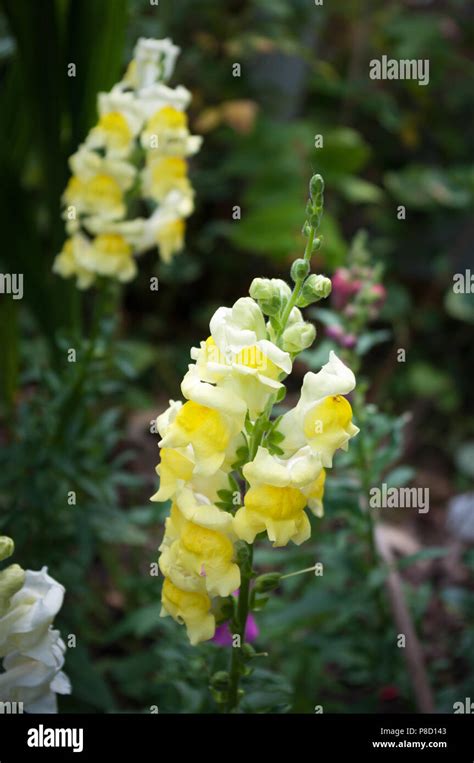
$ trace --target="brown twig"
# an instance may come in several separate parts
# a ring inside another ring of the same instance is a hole
[[[387,565],[389,572],[386,582],[395,622],[400,633],[405,634],[405,658],[412,683],[418,709],[422,713],[435,713],[435,704],[426,669],[422,650],[405,598],[403,591],[401,578],[395,566],[395,560],[391,549],[384,536],[383,528],[379,526],[375,531],[375,539],[378,552]]]

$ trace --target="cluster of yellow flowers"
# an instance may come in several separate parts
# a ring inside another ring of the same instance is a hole
[[[131,280],[137,271],[134,257],[157,245],[162,259],[167,262],[183,247],[186,217],[193,212],[193,190],[187,175],[187,158],[199,150],[202,138],[190,134],[185,111],[191,97],[189,91],[181,86],[170,88],[165,83],[171,76],[179,49],[169,39],[157,40],[141,38],[136,45],[133,58],[123,79],[108,92],[98,94],[99,121],[90,131],[85,141],[69,161],[72,174],[63,196],[64,210],[63,215],[69,237],[54,262],[53,270],[64,277],[76,276],[78,288],[87,289],[99,275],[112,277],[124,282]],[[152,210],[149,217],[130,217],[129,209],[139,199]]]
[[[305,507],[321,517],[326,466],[331,467],[335,450],[345,448],[358,430],[352,422],[352,408],[344,396],[355,387],[354,375],[333,352],[319,373],[306,373],[297,405],[275,421],[270,419],[272,405],[284,396],[283,379],[291,372],[294,356],[314,341],[314,328],[303,320],[299,307],[292,305],[292,290],[280,279],[254,279],[249,297],[241,298],[231,308],[220,307],[210,320],[210,336],[191,352],[192,362],[180,386],[185,402],[170,401],[170,406],[156,421],[160,436],[161,460],[157,468],[161,486],[152,501],[173,501],[160,551],[160,568],[164,578],[162,593],[162,616],[170,615],[185,626],[192,645],[213,637],[221,598],[228,596],[240,586],[240,569],[237,563],[236,544],[239,540],[251,544],[260,533],[265,533],[275,546],[305,542],[312,532]],[[328,295],[331,281],[320,276],[309,276],[304,286],[307,304]],[[247,488],[242,502],[240,490],[245,481]],[[306,304],[303,291],[298,304]]]

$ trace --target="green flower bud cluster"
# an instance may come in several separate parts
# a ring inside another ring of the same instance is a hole
[[[269,337],[273,342],[276,338],[275,321],[278,325],[278,319],[291,297],[290,287],[283,281],[279,279],[271,279],[255,278],[250,287],[250,296],[258,302],[263,313],[271,318],[267,326],[269,333]],[[316,335],[316,329],[312,324],[304,321],[300,310],[295,307],[291,311],[284,331],[281,337],[281,346],[284,351],[294,354],[301,352],[312,344]],[[295,261],[304,263],[306,272],[309,267],[305,261]]]
[[[315,174],[310,181],[309,187],[310,197],[306,206],[306,220],[303,229],[303,233],[305,236],[309,236],[310,227],[318,231],[322,218],[324,203],[324,181],[321,175]],[[319,248],[319,243],[316,247]]]

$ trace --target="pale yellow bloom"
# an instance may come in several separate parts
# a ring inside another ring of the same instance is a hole
[[[200,136],[191,136],[188,127],[187,114],[169,105],[163,107],[153,114],[145,126],[141,134],[141,142],[144,149],[150,152],[150,156],[166,155],[176,157],[185,157],[197,153],[203,140]]]
[[[105,113],[101,116],[97,125],[92,129],[87,141],[88,145],[98,148],[104,148],[109,155],[126,156],[130,151],[133,145],[134,136],[124,115],[117,111]]]
[[[274,546],[284,546],[291,540],[299,545],[310,537],[310,524],[304,509],[308,504],[314,511],[319,511],[321,506],[323,480],[321,462],[318,456],[312,453],[309,447],[305,447],[288,459],[284,459],[271,455],[265,447],[259,447],[255,459],[243,467],[243,473],[250,486],[244,498],[244,505],[236,514],[234,520],[234,529],[238,536],[251,544],[259,532],[266,531]]]
[[[165,263],[169,263],[175,254],[181,251],[184,245],[185,223],[183,219],[177,218],[164,224],[157,235],[157,243],[161,258]]]
[[[235,529],[240,538],[251,544],[258,533],[265,531],[275,547],[284,546],[291,540],[298,545],[307,540],[311,533],[309,520],[304,510],[306,503],[306,498],[300,490],[291,486],[279,487],[269,484],[264,484],[249,488],[245,496],[243,508],[239,509],[235,517]]]
[[[161,546],[160,567],[164,575],[183,590],[199,591],[204,590],[211,596],[228,596],[240,586],[240,569],[234,562],[234,549],[232,538],[226,530],[226,513],[214,507],[215,513],[223,515],[223,521],[218,530],[186,519],[178,507],[173,505],[171,513],[166,523],[166,532]],[[232,515],[228,515],[227,528],[231,527]],[[199,510],[194,513],[198,521],[200,516]],[[208,520],[211,512],[207,512]]]
[[[53,271],[64,278],[68,278],[73,276],[77,276],[77,285],[79,289],[86,289],[90,287],[96,278],[95,273],[81,265],[76,252],[83,246],[88,246],[87,239],[80,234],[77,234],[66,240],[61,251],[56,257],[53,264]]]
[[[222,465],[226,456],[227,449],[233,437],[240,431],[245,411],[237,418],[235,414],[222,412],[215,407],[216,401],[212,407],[190,400],[183,405],[173,405],[169,411],[160,418],[164,434],[159,444],[160,448],[184,448],[191,444],[195,466],[194,470],[196,474],[210,475],[216,472]]]
[[[122,218],[125,213],[122,188],[114,178],[105,174],[98,174],[88,180],[82,181],[76,176],[72,176],[69,180],[63,195],[63,200],[65,204],[76,208],[76,214],[92,215],[110,220]]]
[[[169,448],[163,447],[160,451],[160,464],[155,468],[160,478],[160,487],[156,494],[150,499],[153,501],[162,502],[167,500],[176,493],[180,485],[182,486],[191,480],[195,466],[193,456],[192,449],[190,445],[185,448]]]
[[[191,644],[194,645],[212,638],[215,632],[215,619],[211,612],[211,602],[207,593],[183,591],[173,584],[169,579],[165,578],[162,590],[162,604],[161,617],[170,615],[178,622],[185,625]]]
[[[137,269],[133,254],[132,249],[124,237],[117,234],[102,233],[90,242],[84,239],[83,244],[77,252],[77,258],[80,266],[93,273],[104,276],[112,276],[123,282],[129,281],[135,276]]]
[[[191,355],[196,361],[197,372],[201,379],[215,384],[245,402],[251,418],[256,418],[266,406],[270,396],[283,386],[279,378],[291,372],[291,356],[266,339],[266,330],[264,318],[257,303],[250,298],[241,298],[230,308],[219,307],[210,322],[211,336],[198,348],[192,348]]]
[[[192,208],[193,190],[187,175],[187,163],[182,157],[159,157],[157,158],[147,158],[147,164],[142,173],[142,192],[145,198],[150,198],[157,202],[167,204],[171,209],[173,205],[169,198],[172,193],[177,197],[174,207],[183,199],[186,204]]]
[[[359,430],[352,422],[352,410],[350,404],[344,396],[355,387],[355,378],[353,372],[331,351],[329,360],[318,374],[307,373],[304,378],[300,399],[295,407],[284,415],[278,426],[278,430],[286,437],[280,445],[287,456],[307,444],[313,452],[319,454],[325,467],[331,467],[334,453],[339,447],[347,451],[349,439],[356,435]]]
[[[82,145],[79,150],[70,158],[70,163],[73,173],[63,194],[63,202],[67,207],[64,214],[67,220],[70,219],[70,206],[76,210],[75,220],[82,215],[91,216],[108,221],[119,219],[125,215],[124,193],[132,186],[136,173],[135,168],[130,164],[118,158],[102,157],[94,151]]]

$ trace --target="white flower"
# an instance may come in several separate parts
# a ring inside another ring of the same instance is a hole
[[[74,175],[82,181],[88,181],[93,179],[98,175],[106,175],[112,177],[117,183],[123,191],[128,190],[131,186],[135,178],[136,172],[135,168],[128,162],[117,158],[111,158],[103,157],[83,144],[79,148],[77,152],[70,157],[69,163]]]
[[[113,157],[127,156],[133,147],[135,139],[143,126],[144,116],[139,102],[134,93],[130,92],[124,92],[120,87],[114,87],[110,93],[99,93],[98,100],[99,120],[97,125],[90,131],[85,143],[89,148],[100,149],[105,149],[108,156]]]
[[[141,90],[139,93],[138,101],[143,118],[148,120],[158,111],[166,106],[170,106],[179,111],[184,111],[189,105],[191,98],[191,93],[185,87],[180,85],[175,88],[171,88],[161,83],[157,83]]]
[[[56,693],[66,694],[71,692],[69,681],[61,670],[64,663],[65,646],[58,631],[52,629],[52,622],[62,606],[64,595],[64,587],[51,578],[45,566],[40,572],[26,570],[23,586],[11,597],[8,607],[0,619],[0,656],[4,657],[3,664],[5,672],[0,675],[0,700],[5,701],[22,701],[27,712],[56,712]]]
[[[99,116],[103,116],[110,113],[120,113],[125,117],[133,135],[138,135],[143,125],[143,112],[141,108],[139,100],[130,92],[123,92],[119,86],[115,86],[109,93],[99,93],[98,98],[98,106]]]
[[[171,39],[167,38],[159,40],[148,38],[139,38],[134,50],[134,58],[136,66],[134,75],[137,89],[141,89],[154,84],[157,80],[166,81],[169,79],[173,72],[176,59],[180,52],[180,48],[172,43]]]

